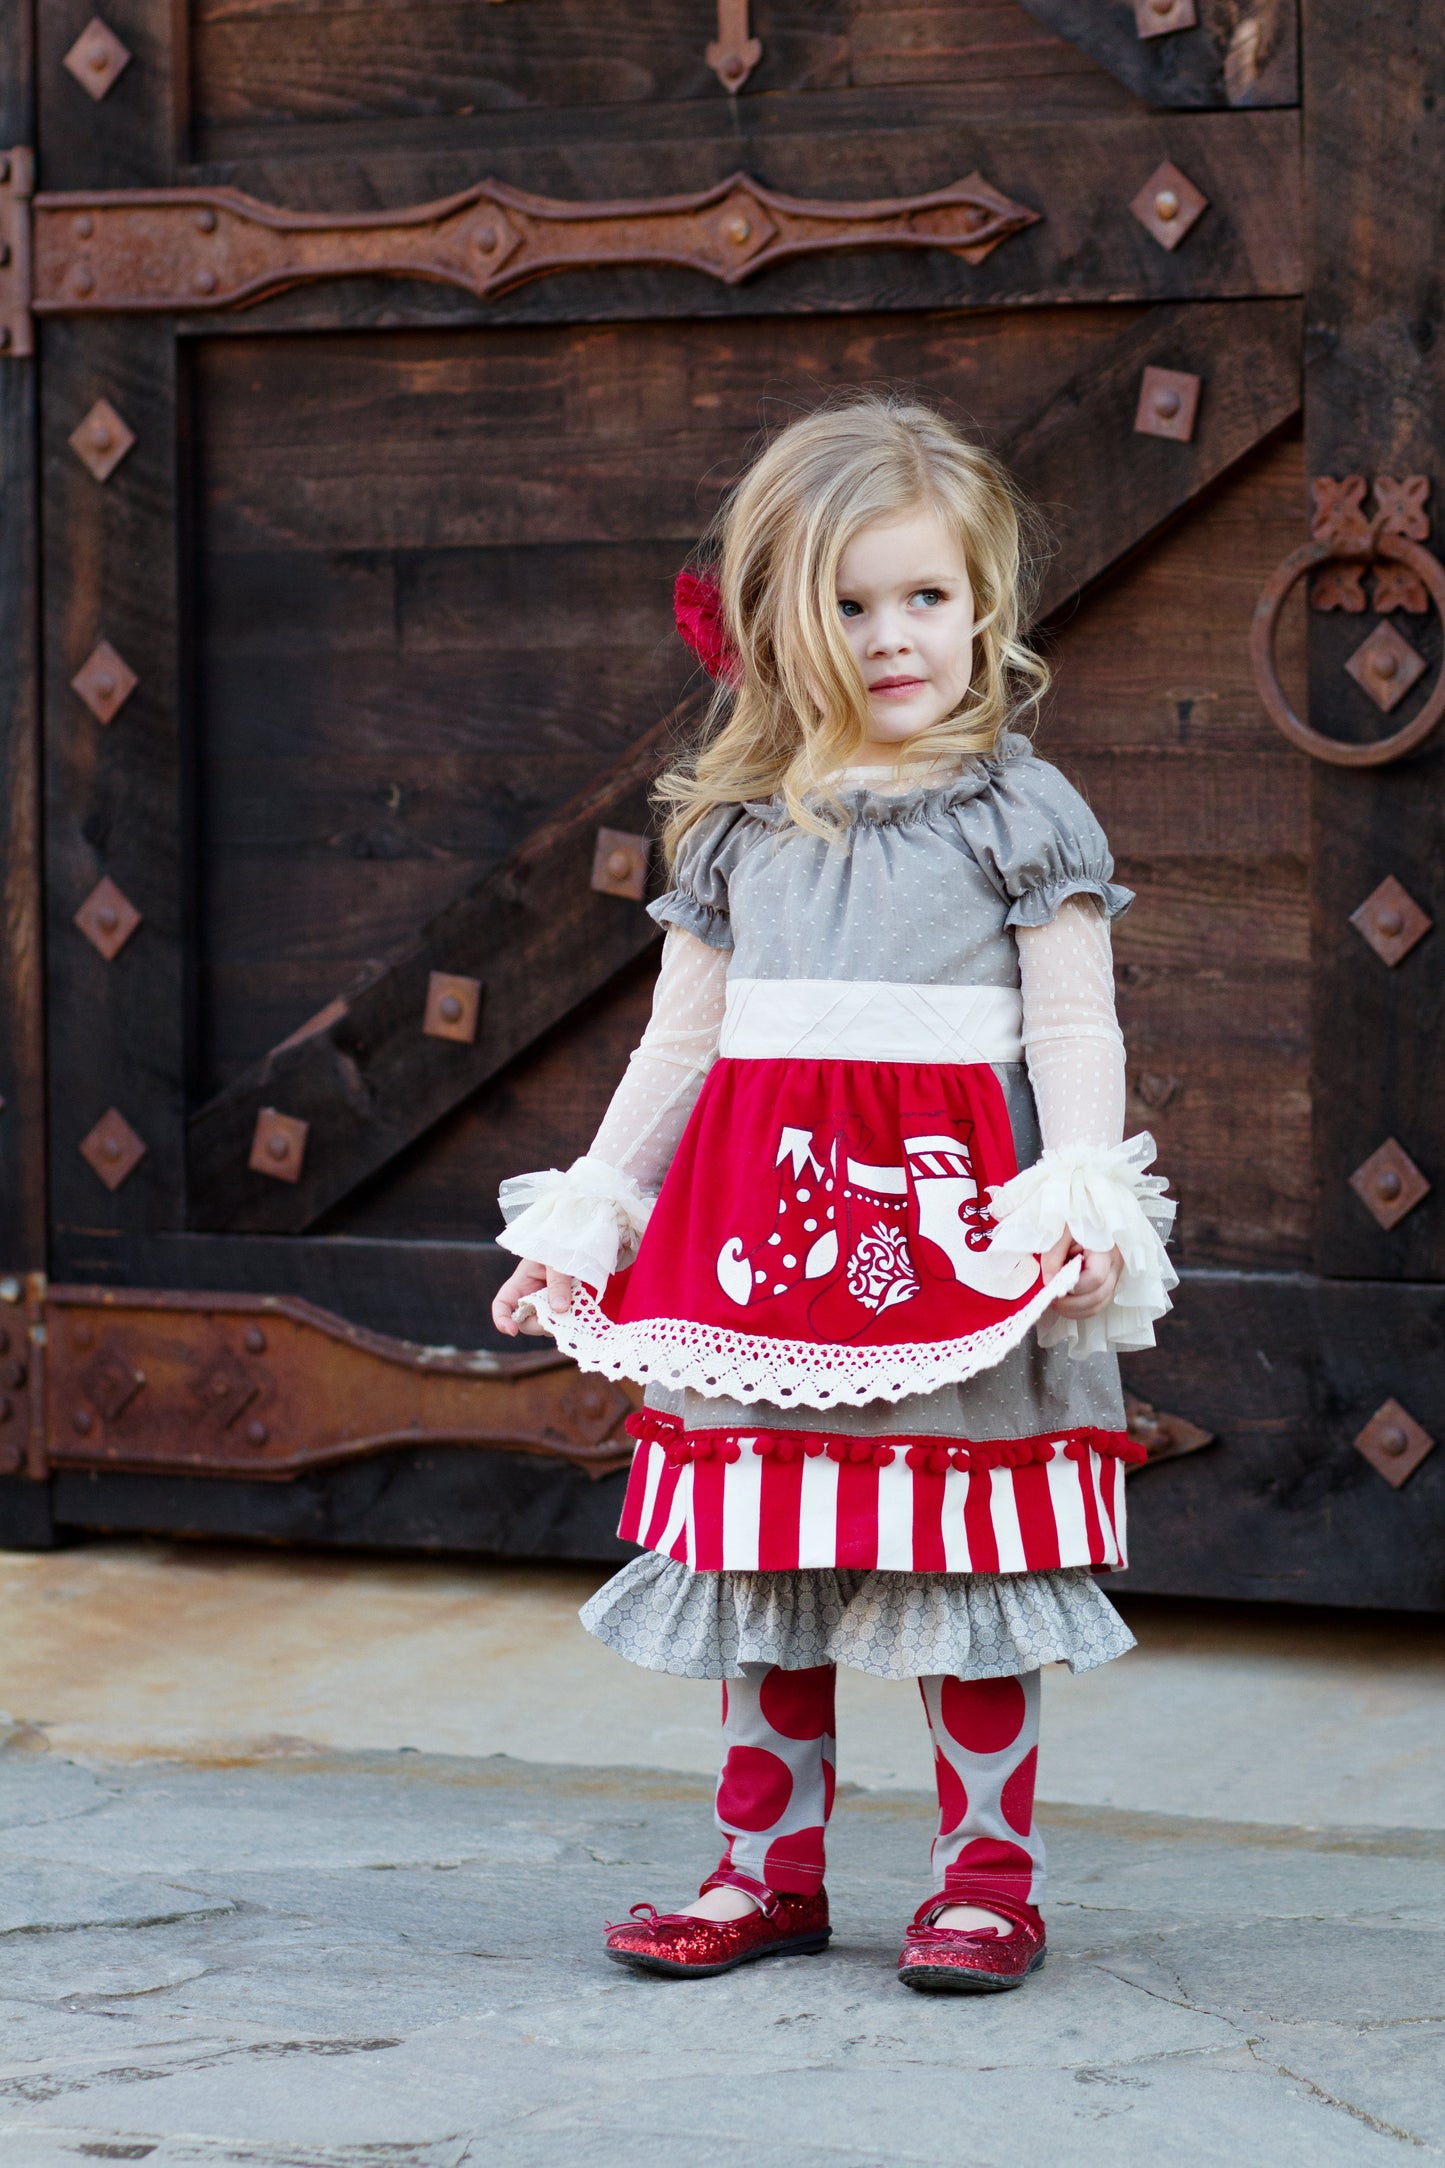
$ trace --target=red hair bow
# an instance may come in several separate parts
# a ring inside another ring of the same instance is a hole
[[[697,573],[684,568],[677,576],[674,591],[674,613],[677,630],[713,679],[736,685],[741,675],[738,654],[727,633],[723,620],[721,593],[717,579],[711,572]]]

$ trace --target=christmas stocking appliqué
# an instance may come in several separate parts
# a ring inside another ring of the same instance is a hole
[[[789,1292],[799,1281],[824,1279],[835,1269],[839,1254],[836,1193],[831,1151],[826,1165],[813,1149],[813,1131],[799,1127],[783,1127],[774,1165],[780,1171],[777,1214],[771,1234],[749,1251],[737,1235],[725,1242],[716,1264],[717,1281],[730,1300],[741,1305]]]
[[[979,1191],[967,1142],[949,1133],[913,1135],[904,1139],[909,1197],[909,1226],[915,1253],[934,1279],[954,1279],[981,1294],[1001,1300],[1012,1300],[1027,1291],[1038,1277],[1038,1264],[1032,1257],[995,1253],[989,1244],[993,1222]]]

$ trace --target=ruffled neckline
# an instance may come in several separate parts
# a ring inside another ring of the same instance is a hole
[[[1031,740],[1018,732],[1005,732],[992,755],[971,757],[962,769],[931,783],[923,783],[903,792],[883,791],[864,783],[842,784],[835,794],[847,814],[850,827],[882,827],[907,825],[974,799],[996,785],[1006,770],[1019,760],[1036,758]],[[778,828],[790,824],[791,817],[782,798],[776,794],[768,800],[748,802],[744,810],[768,828]]]

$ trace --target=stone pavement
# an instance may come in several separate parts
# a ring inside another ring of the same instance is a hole
[[[105,1545],[41,1560],[0,1557],[0,1615],[12,1725],[0,1762],[0,2161],[15,2168],[116,2160],[303,2168],[620,2168],[944,2163],[971,2168],[1314,2168],[1445,2157],[1445,1812],[1438,1811],[1445,1732],[1445,1641],[1437,1623],[1276,1617],[1131,1604],[1144,1650],[1091,1680],[1049,1676],[1056,1745],[1044,1817],[1054,1868],[1049,1966],[1021,1993],[973,2001],[911,1996],[891,1976],[901,1925],[925,1887],[929,1800],[899,1784],[891,1744],[859,1740],[839,1798],[830,1871],[836,1938],[832,1951],[691,1984],[636,1978],[600,1958],[596,1923],[644,1895],[675,1901],[714,1841],[688,1723],[669,1768],[648,1704],[657,1683],[618,1665],[586,1733],[589,1763],[568,1762],[592,1658],[561,1626],[585,1576]],[[888,1709],[921,1731],[908,1690],[859,1683],[855,1729]],[[413,1741],[389,1737],[411,1666]],[[1081,1748],[1090,1694],[1115,1743]],[[470,1752],[436,1750],[443,1722],[471,1725]],[[373,1645],[379,1694],[368,1719],[364,1684]],[[597,1751],[609,1710],[620,1752]],[[663,1767],[618,1767],[645,1747]]]

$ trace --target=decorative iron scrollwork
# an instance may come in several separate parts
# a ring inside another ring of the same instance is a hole
[[[1425,743],[1445,713],[1445,667],[1419,713],[1400,729],[1381,741],[1358,744],[1330,738],[1295,716],[1282,690],[1273,656],[1280,609],[1298,581],[1318,572],[1311,599],[1314,609],[1359,612],[1367,606],[1362,582],[1366,571],[1373,573],[1373,608],[1383,615],[1399,609],[1422,613],[1432,598],[1445,624],[1445,568],[1423,544],[1431,529],[1425,507],[1430,485],[1427,477],[1376,478],[1374,515],[1364,511],[1367,482],[1363,476],[1316,477],[1312,485],[1316,508],[1311,541],[1285,559],[1268,581],[1255,608],[1251,637],[1251,657],[1259,695],[1272,721],[1296,748],[1330,765],[1363,768],[1392,764]],[[1393,627],[1380,625],[1350,658],[1346,667],[1383,712],[1392,708],[1424,671],[1424,661]]]

